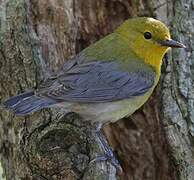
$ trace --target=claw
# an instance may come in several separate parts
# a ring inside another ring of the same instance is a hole
[[[101,146],[105,153],[103,156],[99,156],[89,162],[92,163],[96,162],[109,161],[117,170],[121,170],[122,172],[122,168],[113,151],[109,146],[107,141],[104,136],[101,132],[101,130],[102,124],[101,124],[97,126],[96,130],[96,134],[100,143]]]

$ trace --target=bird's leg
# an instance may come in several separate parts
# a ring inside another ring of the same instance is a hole
[[[101,131],[102,125],[103,124],[98,124],[96,131],[96,136],[97,136],[99,141],[102,148],[105,153],[103,156],[99,156],[92,160],[91,163],[96,162],[104,161],[108,161],[117,169],[122,169],[121,166],[114,153],[110,146],[109,146],[107,141],[105,137],[104,136]]]

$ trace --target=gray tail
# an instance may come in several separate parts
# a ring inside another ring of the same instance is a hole
[[[41,109],[57,103],[56,101],[45,97],[39,97],[35,95],[33,91],[29,91],[31,92],[26,92],[16,96],[12,97],[11,98],[4,102],[3,101],[3,106],[6,108],[10,109],[14,111],[16,115],[20,115],[23,116],[39,110]]]

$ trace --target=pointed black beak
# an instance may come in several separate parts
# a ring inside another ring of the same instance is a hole
[[[161,40],[157,42],[163,46],[165,46],[175,48],[186,48],[186,46],[185,45],[181,43],[171,39],[166,39],[168,40]]]

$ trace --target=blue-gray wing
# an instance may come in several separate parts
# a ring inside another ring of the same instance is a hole
[[[41,96],[45,96],[52,99],[57,101],[80,102],[107,102],[119,100],[129,98],[133,96],[139,96],[145,93],[153,86],[155,78],[155,71],[135,70],[130,73],[126,71],[121,69],[115,61],[91,61],[93,62],[81,63],[70,63],[70,65],[67,64],[66,69],[59,75],[55,78],[48,80],[36,94]]]

